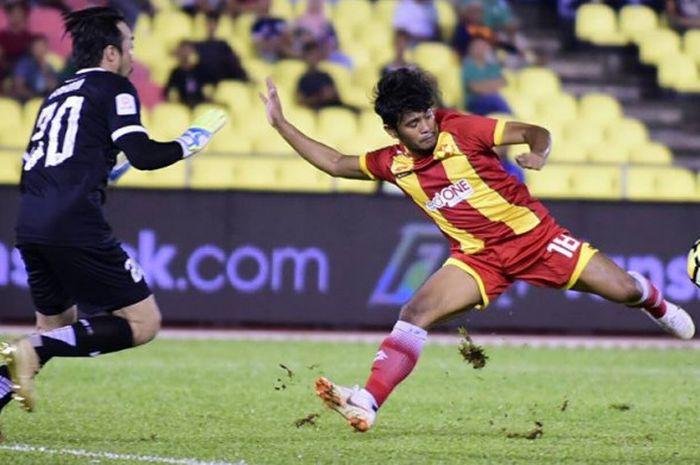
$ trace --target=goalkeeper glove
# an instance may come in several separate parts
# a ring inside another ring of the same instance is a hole
[[[187,158],[201,151],[208,143],[214,134],[224,126],[227,120],[227,114],[222,110],[217,109],[207,111],[198,117],[192,124],[176,141],[183,147],[183,158]]]

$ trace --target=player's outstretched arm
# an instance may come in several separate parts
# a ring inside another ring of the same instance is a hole
[[[515,159],[519,166],[527,169],[540,170],[544,165],[551,149],[551,136],[548,130],[539,126],[518,122],[507,122],[502,137],[501,145],[506,145],[526,143],[530,148],[530,152],[524,153],[516,156]]]
[[[269,77],[266,81],[267,87],[267,95],[260,93],[260,98],[265,106],[268,121],[297,153],[314,166],[332,176],[339,177],[368,180],[370,179],[362,170],[360,166],[360,157],[345,155],[330,147],[310,138],[285,119],[280,100],[274,83]]]
[[[217,109],[207,111],[195,120],[189,128],[175,141],[167,142],[160,142],[152,140],[144,130],[138,131],[129,131],[117,136],[114,141],[118,148],[123,151],[130,165],[139,170],[153,170],[166,167],[200,152],[209,142],[215,133],[223,127],[228,117],[225,112]],[[111,179],[113,183],[125,170],[113,173],[116,179]]]

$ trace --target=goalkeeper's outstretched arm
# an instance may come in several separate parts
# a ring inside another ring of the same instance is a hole
[[[210,110],[195,120],[189,128],[177,139],[171,142],[160,142],[153,140],[144,132],[132,132],[122,135],[113,142],[123,151],[130,165],[139,170],[155,170],[169,166],[202,150],[208,143],[216,132],[226,123],[226,113],[221,110]]]
[[[367,180],[371,179],[361,170],[359,157],[343,154],[331,147],[308,137],[288,121],[284,117],[280,100],[274,82],[267,78],[267,95],[261,93],[260,98],[265,106],[267,118],[269,122],[295,151],[315,167],[334,177],[338,177]]]

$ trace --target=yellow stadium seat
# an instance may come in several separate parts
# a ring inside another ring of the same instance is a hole
[[[243,64],[250,78],[255,82],[257,82],[257,91],[262,91],[265,86],[265,79],[272,75],[272,65],[257,58],[253,58],[246,60]]]
[[[639,120],[632,118],[623,118],[610,125],[606,128],[605,142],[614,146],[623,146],[632,149],[648,143],[649,139],[649,134],[645,125]]]
[[[640,56],[640,61],[645,64],[656,64],[664,58],[668,56],[676,55],[680,53],[681,38],[675,31],[668,29],[658,29],[642,35],[639,42]]]
[[[23,150],[16,150],[0,149],[0,184],[15,185],[19,183],[22,167],[22,158]]]
[[[134,41],[134,55],[136,59],[151,68],[170,58],[168,51],[165,47],[165,44],[160,37],[154,34],[138,36],[138,39]]]
[[[695,175],[689,170],[677,167],[630,167],[626,174],[627,197],[632,200],[665,201],[686,201],[697,200],[697,191]]]
[[[587,152],[589,161],[600,164],[618,164],[620,165],[628,163],[629,159],[630,147],[623,144],[616,144],[606,141],[602,141],[589,147]]]
[[[237,159],[232,157],[218,156],[199,156],[192,159],[190,175],[190,187],[197,189],[229,189],[233,187],[235,178],[235,166]]]
[[[331,145],[346,138],[349,135],[356,135],[358,131],[358,119],[355,113],[345,108],[339,107],[329,107],[323,109],[318,112],[318,134],[322,141]]]
[[[586,199],[615,200],[622,198],[622,177],[621,168],[609,166],[582,166],[577,169],[572,179],[572,195],[577,198]]]
[[[150,115],[150,125],[149,132],[154,139],[163,141],[177,138],[188,128],[192,120],[190,109],[186,106],[181,104],[164,102],[159,104],[152,109]]]
[[[526,121],[532,120],[537,115],[537,109],[535,100],[528,96],[522,94],[516,90],[510,90],[506,91],[505,90],[500,93],[505,98],[514,114],[516,119]]]
[[[288,0],[272,0],[271,10],[270,11],[271,15],[276,17],[280,17],[286,20],[291,20],[295,18],[298,14],[295,10],[294,4]]]
[[[214,91],[213,98],[214,101],[227,106],[231,111],[244,113],[248,111],[253,104],[257,103],[252,100],[252,94],[251,85],[245,82],[234,80],[223,80],[218,83]]]
[[[187,169],[186,162],[179,162],[162,169],[150,171],[142,171],[132,168],[117,182],[116,186],[121,187],[126,187],[151,188],[155,189],[166,188],[180,189],[185,187],[186,173]]]
[[[440,35],[444,41],[449,42],[453,36],[458,19],[454,6],[447,0],[436,0],[435,5],[438,15],[438,23],[440,30]]]
[[[40,108],[43,103],[43,98],[38,97],[30,100],[24,103],[23,108],[23,125],[33,128]]]
[[[525,69],[520,72],[517,79],[519,91],[533,100],[538,101],[556,95],[560,92],[561,86],[559,78],[555,72],[547,68],[541,67],[531,67]]]
[[[271,75],[278,87],[283,88],[295,92],[299,79],[308,67],[302,60],[288,59],[283,59],[272,65]]]
[[[317,114],[311,109],[299,106],[291,106],[287,109],[285,109],[285,116],[291,123],[301,131],[310,136],[315,138],[318,134],[317,123]]]
[[[299,158],[285,159],[278,161],[278,188],[285,191],[302,192],[330,192],[332,189],[332,179],[330,176],[316,168],[304,160]]]
[[[602,141],[604,136],[603,130],[599,127],[588,123],[587,121],[576,120],[566,124],[564,127],[564,142],[568,145],[570,144],[580,146],[586,150]]]
[[[21,127],[23,124],[23,118],[22,107],[16,100],[4,97],[0,97],[0,129]]]
[[[377,192],[379,185],[377,182],[371,181],[351,179],[341,178],[332,178],[332,189],[337,192],[347,193],[368,194],[372,194]]]
[[[336,4],[332,14],[332,19],[334,24],[337,25],[344,23],[354,24],[360,22],[367,21],[371,19],[373,15],[372,3],[365,0],[339,0]]]
[[[596,125],[600,127],[606,126],[620,119],[623,113],[620,103],[614,98],[606,94],[600,93],[589,93],[581,97],[579,103],[579,117],[583,124]]]
[[[262,133],[253,140],[253,152],[260,155],[296,155],[294,150],[280,135],[270,133],[268,134]]]
[[[537,197],[546,198],[566,198],[572,196],[572,179],[575,175],[576,167],[569,165],[559,165],[555,163],[548,164],[540,171],[525,170],[526,185],[532,194]]]
[[[697,65],[691,57],[687,55],[680,54],[662,58],[658,64],[658,81],[660,86],[673,89],[682,92],[700,92],[700,74],[698,71]]]
[[[255,190],[279,190],[277,173],[278,169],[278,159],[270,158],[246,157],[236,158],[234,166],[234,177],[232,187],[236,189]]]
[[[0,129],[0,146],[7,148],[18,149],[24,151],[28,144],[33,130],[33,126],[22,125],[24,126],[10,126]]]
[[[614,46],[625,45],[627,41],[624,35],[619,32],[615,12],[612,8],[604,4],[592,3],[585,3],[576,11],[575,26],[575,30],[577,38],[599,45],[609,45]]]
[[[391,25],[393,20],[394,12],[398,3],[398,0],[379,0],[374,3],[374,8],[375,18],[383,22],[385,26]]]
[[[219,153],[245,155],[251,155],[253,152],[253,146],[251,138],[245,133],[237,130],[229,125],[227,125],[213,137],[205,150],[208,152]]]
[[[412,60],[422,68],[432,73],[438,78],[441,72],[451,71],[458,74],[458,60],[455,51],[448,45],[436,42],[421,42],[413,49]]]
[[[694,63],[700,64],[700,29],[691,29],[686,31],[683,37],[683,47],[684,53],[692,58],[696,62]]]
[[[668,165],[672,163],[673,159],[673,155],[667,146],[657,142],[650,142],[635,148],[630,151],[630,162],[636,164]]]
[[[190,39],[192,35],[192,21],[191,17],[182,11],[174,10],[157,12],[152,21],[152,35],[162,41],[167,50],[171,50],[180,41],[186,39]]]
[[[553,143],[551,152],[548,159],[555,163],[559,163],[563,162],[570,163],[581,163],[587,161],[587,149],[579,145],[569,143],[559,142],[555,140]]]
[[[658,17],[654,10],[644,5],[625,5],[620,9],[619,16],[619,26],[620,30],[626,37],[629,41],[637,42],[646,34],[657,29],[658,25]]]
[[[571,94],[559,93],[539,101],[537,104],[536,112],[538,120],[547,121],[558,121],[563,124],[576,119],[578,115],[578,104],[576,100]]]

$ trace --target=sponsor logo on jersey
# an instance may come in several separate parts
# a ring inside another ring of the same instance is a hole
[[[116,109],[117,115],[123,116],[134,115],[137,113],[137,108],[135,99],[133,95],[126,93],[120,93],[115,98]]]
[[[474,191],[471,185],[465,180],[465,179],[461,179],[437,192],[431,200],[426,203],[426,208],[432,212],[444,207],[454,207],[462,201],[469,198],[473,195]]]

